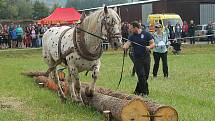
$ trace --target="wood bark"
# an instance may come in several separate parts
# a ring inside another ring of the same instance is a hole
[[[89,84],[82,83],[81,88],[81,93],[84,103],[85,104],[93,107],[102,112],[105,111],[110,111],[112,116],[116,119],[121,121],[133,121],[131,120],[137,121],[141,120],[140,121],[144,120],[145,121],[149,120],[149,118],[153,121],[161,121],[159,120],[166,121],[178,121],[178,114],[176,110],[173,107],[159,104],[142,98],[142,97],[134,95],[130,95],[120,92],[113,91],[109,89],[107,89],[100,87],[96,87],[95,89],[94,96],[92,97],[87,97],[85,94],[85,89],[88,85]],[[29,72],[31,73],[26,73],[25,75],[33,77],[33,76],[37,76],[39,77],[36,77],[37,83],[41,82],[45,84],[46,87],[53,90],[57,90],[57,85],[52,80],[47,77],[43,76],[38,76],[38,75],[42,75],[45,73],[41,72]],[[67,94],[68,90],[68,85],[65,84],[65,88],[67,89],[65,93]]]
[[[81,94],[84,104],[87,105],[94,107],[96,109],[101,112],[109,110],[112,118],[114,118],[119,121],[150,121],[149,113],[145,103],[140,99],[134,99],[134,98],[130,100],[125,99],[121,99],[119,98],[106,95],[96,92],[95,91],[93,97],[87,97],[85,94],[85,89],[87,85],[85,84],[83,84],[81,88]],[[52,90],[55,91],[59,90],[58,89],[58,87],[56,83],[49,78],[44,76],[37,76],[39,77],[35,77],[36,84],[37,83],[43,83],[45,87],[47,87]],[[67,88],[68,85],[65,85],[65,88]],[[66,92],[65,92],[66,94],[68,93]]]
[[[31,77],[43,76],[47,76],[46,72],[42,72],[38,71],[35,72],[31,71],[33,72],[29,71],[30,72],[23,72],[20,74]]]
[[[151,121],[178,121],[178,114],[177,112],[173,107],[165,105],[159,104],[155,102],[145,99],[139,96],[134,95],[130,95],[120,92],[116,92],[109,89],[102,88],[100,87],[96,87],[96,92],[106,95],[107,95],[121,99],[131,100],[134,99],[138,99],[138,98],[144,101],[148,108],[149,114],[150,112]],[[86,86],[86,84],[82,85],[85,86]]]
[[[150,121],[150,117],[148,117],[149,113],[147,108],[144,102],[140,99],[133,99],[131,100],[121,99],[114,97],[110,96],[95,92],[94,93],[93,97],[87,97],[85,94],[85,90],[86,89],[82,88],[81,94],[85,105],[87,105],[91,106],[95,108],[99,111],[102,112],[108,110],[110,111],[112,117],[119,121]]]

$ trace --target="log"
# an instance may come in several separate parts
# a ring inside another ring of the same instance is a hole
[[[83,83],[81,87],[82,93],[82,97],[85,104],[94,107],[98,110],[102,112],[106,110],[107,110],[111,111],[111,115],[118,120],[128,121],[136,119],[135,120],[135,121],[141,119],[142,121],[141,117],[145,118],[150,116],[152,121],[161,121],[159,120],[166,121],[178,121],[178,114],[176,110],[173,107],[159,104],[156,103],[148,100],[144,100],[144,99],[138,96],[134,95],[129,95],[124,93],[112,91],[113,90],[103,88],[101,87],[96,87],[95,92],[93,97],[88,97],[83,93],[87,85],[88,84]],[[57,90],[57,85],[52,80],[47,77],[41,76],[37,77],[36,76],[37,83],[41,82],[45,84],[45,86],[52,90]],[[69,85],[65,84],[66,92],[63,93],[67,94],[68,92],[68,86]],[[148,109],[149,113],[146,113]],[[134,115],[138,118],[132,118],[135,117]],[[143,113],[138,113],[140,111]],[[120,114],[116,112],[121,112]],[[133,112],[137,113],[133,114]],[[41,74],[39,73],[38,73],[36,74]],[[138,108],[141,107],[141,109]],[[143,120],[148,120],[146,119],[145,119]],[[143,101],[145,102],[144,104]],[[127,113],[124,112],[129,112]]]
[[[112,91],[112,90],[99,87],[97,87],[96,90],[96,92],[106,95],[107,95],[118,98],[123,99],[130,100],[139,98],[143,100],[144,100],[145,104],[147,105],[150,115],[152,121],[178,121],[178,114],[177,112],[173,107],[165,105],[162,105],[155,102],[153,102],[149,100],[143,99],[142,97],[134,95],[129,95],[124,93]]]
[[[46,72],[42,72],[38,71],[34,72],[28,71],[30,72],[22,72],[21,74],[25,76],[33,77],[42,76],[47,76]]]
[[[150,101],[145,101],[146,104],[149,110],[151,117],[151,121],[178,121],[178,114],[176,110],[172,107],[171,106],[163,105]]]
[[[95,108],[99,111],[102,112],[107,110],[110,111],[112,117],[119,121],[150,121],[149,113],[147,108],[144,102],[140,99],[135,99],[129,100],[121,99],[114,97],[106,95],[105,95],[95,92],[94,93],[93,97],[87,97],[85,94],[85,89],[83,88],[81,88],[81,95],[85,105],[87,105],[91,106]]]
[[[44,86],[51,90],[56,91],[56,93],[59,89],[58,85],[51,79],[45,76],[37,76],[39,77],[35,77],[35,82],[38,84],[42,84],[40,83],[44,84]],[[65,82],[61,82],[62,84],[64,94],[67,95],[68,93],[68,84]]]
[[[106,118],[109,119],[111,117],[114,118],[119,121],[150,121],[149,113],[145,103],[140,99],[133,99],[131,100],[121,99],[114,97],[110,96],[95,92],[93,96],[94,97],[87,97],[85,94],[85,90],[86,84],[83,84],[82,88],[81,86],[81,94],[84,104],[87,105],[91,106],[97,109],[97,110],[101,112],[106,111],[110,111],[110,115],[111,116]],[[35,77],[36,84],[37,83],[44,83],[45,86],[54,91],[58,91],[58,87],[56,83],[47,77],[43,76],[37,76],[39,77]],[[68,85],[65,85],[66,89],[68,89],[68,87]],[[67,95],[68,90],[65,92]]]

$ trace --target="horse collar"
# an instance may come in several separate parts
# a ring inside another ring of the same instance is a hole
[[[84,37],[85,33],[84,32],[79,30],[77,32],[77,28],[75,27],[73,34],[73,39],[74,45],[76,49],[76,50],[80,56],[89,61],[93,61],[99,59],[101,57],[102,53],[102,49],[101,45],[98,46],[94,52],[90,52],[87,48],[87,46],[86,46]]]

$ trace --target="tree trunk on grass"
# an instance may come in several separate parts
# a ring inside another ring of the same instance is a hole
[[[47,76],[46,72],[41,72],[37,71],[35,72],[23,72],[20,74],[31,77],[43,76]]]
[[[112,117],[118,120],[119,121],[150,121],[149,113],[147,108],[146,105],[143,100],[139,99],[135,99],[129,100],[125,99],[121,99],[114,97],[110,96],[95,92],[93,96],[94,97],[87,97],[85,94],[85,92],[86,84],[82,84],[84,85],[81,88],[81,94],[84,104],[87,105],[91,106],[95,108],[99,111],[101,112],[106,111],[110,111]],[[43,76],[39,76],[35,78],[36,83],[43,83],[44,85],[45,86],[52,90],[57,91],[58,89],[57,84],[53,83],[55,82],[53,81],[47,77]]]
[[[99,93],[110,96],[115,97],[121,99],[131,100],[139,98],[143,100],[144,100],[145,104],[146,104],[150,113],[151,120],[154,121],[178,121],[178,114],[177,112],[173,107],[159,104],[151,101],[149,100],[147,100],[135,95],[129,95],[124,93],[112,91],[112,90],[99,87],[96,87],[96,92]],[[86,85],[87,84],[82,85],[85,87]]]
[[[178,121],[178,114],[177,112],[173,107],[159,104],[156,103],[151,101],[145,101],[146,104],[149,110],[151,116],[151,120],[154,121]]]
[[[112,117],[118,120],[119,121],[150,121],[149,113],[147,108],[144,102],[140,99],[133,99],[131,100],[121,99],[114,97],[102,94],[95,92],[93,96],[94,97],[87,97],[85,94],[85,88],[82,88],[81,93],[84,104],[91,106],[95,108],[99,111],[103,112],[104,111],[110,111]]]
[[[137,121],[141,120],[140,121],[144,120],[145,121],[149,120],[150,116],[152,121],[161,121],[159,120],[166,121],[178,121],[178,114],[176,110],[170,106],[163,105],[147,100],[147,101],[138,96],[134,95],[130,95],[119,92],[112,91],[112,90],[99,87],[96,87],[95,92],[93,97],[87,97],[85,94],[85,89],[88,85],[83,83],[81,87],[81,92],[84,103],[93,107],[102,112],[105,111],[110,111],[111,115],[118,120],[127,121],[133,121],[131,120]],[[52,80],[47,77],[43,76],[39,76],[37,75],[42,75],[45,73],[43,72],[29,72],[31,73],[27,73],[23,74],[31,77],[36,76],[36,82],[39,83],[44,83],[44,85],[50,89],[54,90],[58,90],[58,88],[56,84]],[[64,87],[67,88],[68,90],[68,87]]]

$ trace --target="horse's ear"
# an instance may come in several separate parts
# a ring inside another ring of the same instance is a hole
[[[117,7],[114,7],[113,9],[116,13],[117,11]]]
[[[108,10],[107,6],[104,6],[104,13],[107,14],[108,14]]]
[[[86,15],[84,11],[83,11],[81,15],[80,20],[83,21],[85,19]]]

